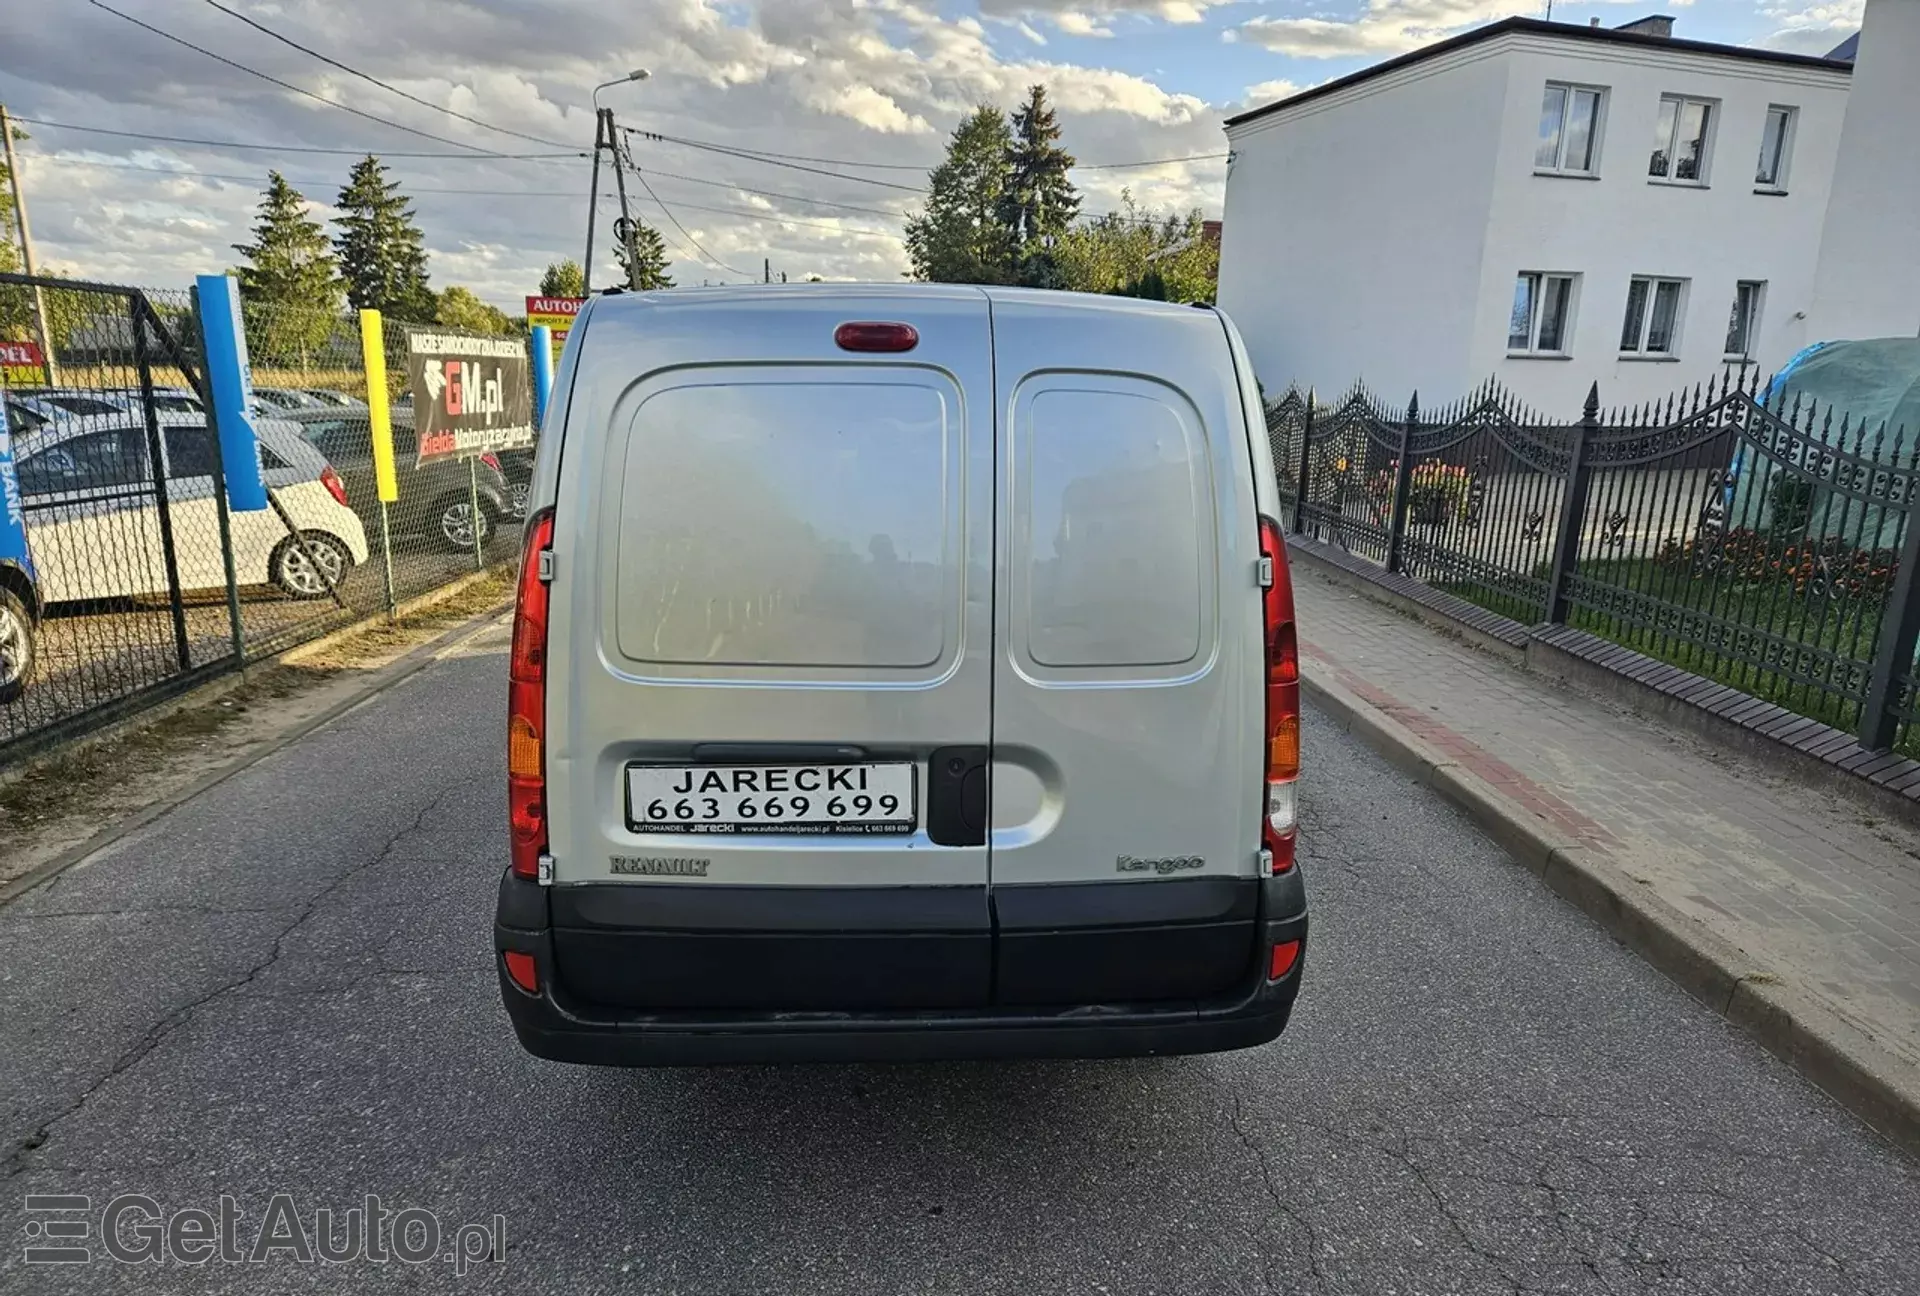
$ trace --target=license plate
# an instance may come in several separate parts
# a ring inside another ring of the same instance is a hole
[[[915,765],[911,762],[885,763],[697,766],[685,765],[631,765],[627,767],[627,822],[634,831],[689,833],[792,833],[864,835],[912,833],[917,817]]]

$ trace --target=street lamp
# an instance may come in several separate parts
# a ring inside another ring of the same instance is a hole
[[[591,293],[591,270],[597,208],[600,155],[603,138],[607,147],[618,149],[609,114],[599,106],[597,96],[601,90],[626,83],[650,79],[650,71],[643,67],[634,69],[623,76],[594,86],[591,96],[596,116],[596,136],[590,185],[586,248],[582,264],[583,278],[583,291]],[[620,172],[616,152],[616,178],[620,181],[623,217],[626,213],[623,176]]]
[[[629,82],[643,81],[650,78],[650,71],[645,68],[637,68],[623,76],[600,84],[594,87],[592,94],[593,105],[597,112],[599,108],[597,96],[600,91],[607,88]]]

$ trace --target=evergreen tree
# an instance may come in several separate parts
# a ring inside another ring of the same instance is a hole
[[[298,363],[304,368],[312,352],[324,344],[338,325],[346,291],[321,224],[307,215],[305,198],[276,171],[269,171],[269,185],[263,193],[251,243],[232,245],[247,261],[236,270],[253,346],[267,363]]]
[[[585,292],[584,274],[579,263],[569,258],[548,265],[540,283],[539,295],[551,297],[558,296],[582,296]]]
[[[1017,281],[1030,286],[1059,287],[1062,278],[1052,255],[1057,242],[1067,231],[1078,212],[1080,199],[1067,174],[1076,160],[1057,144],[1061,131],[1042,84],[1030,85],[1027,101],[1016,112],[1012,120],[1013,141],[1009,153],[1009,173],[998,211],[999,221],[1008,231]]]
[[[937,282],[1004,283],[1012,281],[1014,246],[1002,214],[1002,201],[1010,181],[1012,138],[1005,115],[997,107],[982,105],[955,129],[945,160],[930,173],[930,193],[924,209],[906,222],[906,239],[914,279]]]
[[[357,308],[375,308],[396,321],[432,323],[437,302],[427,282],[427,253],[409,201],[387,176],[385,166],[372,154],[355,164],[337,202],[335,244],[350,303]]]
[[[667,272],[669,261],[663,238],[659,231],[636,218],[633,222],[633,241],[639,268],[638,276],[629,277],[628,254],[621,222],[615,224],[614,253],[623,279],[627,279],[632,287],[641,290],[667,289],[676,286]]]

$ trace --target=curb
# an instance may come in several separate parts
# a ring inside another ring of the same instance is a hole
[[[1385,713],[1331,680],[1312,674],[1309,662],[1301,684],[1306,697],[1338,725],[1408,776],[1454,803],[1521,866],[1694,997],[1752,1035],[1761,1045],[1898,1146],[1920,1157],[1920,1070],[1894,1056],[1826,1004],[1780,981],[1757,959],[1642,887],[1607,850],[1568,838],[1478,776],[1455,763]]]
[[[0,886],[0,909],[124,838],[157,821],[181,805],[215,787],[425,669],[445,651],[485,631],[509,605],[504,602],[415,646],[388,664],[370,672],[360,686],[286,732],[266,741],[256,750],[159,799],[132,816],[57,855],[24,874]],[[211,700],[234,687],[223,679],[205,693],[197,690],[180,702]],[[142,712],[143,721],[157,718],[153,712]],[[311,654],[315,645],[304,644],[299,647]],[[344,631],[326,638],[338,640]]]

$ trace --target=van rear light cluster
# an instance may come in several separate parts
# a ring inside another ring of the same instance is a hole
[[[548,839],[544,770],[544,736],[549,600],[549,587],[541,578],[542,554],[552,546],[554,520],[551,508],[536,515],[531,522],[519,577],[511,646],[508,721],[508,772],[511,870],[517,876],[531,880],[538,879],[540,857],[547,851]]]
[[[1294,866],[1297,823],[1296,783],[1300,761],[1299,663],[1293,599],[1284,542],[1279,525],[1271,518],[1260,519],[1261,555],[1271,575],[1263,596],[1266,681],[1265,694],[1266,799],[1262,828],[1262,846],[1271,853],[1274,874],[1286,872]]]

